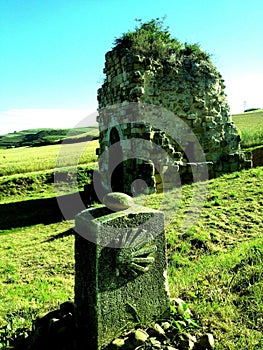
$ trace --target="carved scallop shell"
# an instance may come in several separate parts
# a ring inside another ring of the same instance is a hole
[[[118,249],[116,256],[116,272],[117,276],[121,275],[127,277],[134,277],[138,276],[138,274],[147,272],[155,260],[154,254],[157,250],[157,246],[153,242],[153,238],[151,234],[145,230],[132,228],[131,230],[126,232],[121,239],[120,246],[124,248]]]

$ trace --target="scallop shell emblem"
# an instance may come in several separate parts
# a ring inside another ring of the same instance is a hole
[[[122,275],[124,277],[136,277],[140,274],[147,272],[150,268],[150,266],[154,263],[155,259],[154,253],[157,251],[157,246],[153,242],[153,238],[151,234],[145,230],[132,228],[132,229],[123,235],[120,243],[123,248],[118,249],[116,256],[116,276]]]

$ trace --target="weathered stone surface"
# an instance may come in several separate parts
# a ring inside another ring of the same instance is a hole
[[[156,160],[154,148],[142,146],[146,157],[154,162],[155,169],[160,173],[163,166],[171,165],[171,159],[181,167],[181,161],[188,162],[185,152],[172,140],[168,138],[162,130],[157,130],[149,125],[143,125],[144,118],[150,118],[146,111],[141,112],[139,107],[143,104],[161,106],[183,120],[192,130],[198,140],[208,160],[213,163],[213,169],[209,170],[209,176],[217,176],[225,172],[234,171],[251,166],[251,162],[244,158],[240,150],[240,137],[229,113],[229,107],[224,90],[225,86],[221,75],[216,69],[210,60],[192,55],[177,54],[167,57],[166,61],[135,54],[130,49],[116,47],[106,54],[105,70],[106,78],[105,82],[98,91],[99,112],[98,121],[100,129],[100,155],[117,141],[110,138],[110,134],[113,127],[112,121],[121,116],[122,123],[117,129],[119,140],[128,140],[132,138],[143,138],[153,144],[160,145],[167,154]],[[120,190],[131,194],[131,183],[140,175],[146,182],[150,193],[156,191],[156,183],[148,178],[147,172],[140,170],[133,158],[123,162],[122,174],[117,177],[113,173],[112,182],[121,181],[121,177],[126,179]],[[101,169],[103,183],[110,191],[107,175],[109,159],[104,159],[104,165]],[[182,129],[181,133],[186,150],[191,148],[194,141]],[[123,146],[122,150],[129,159],[133,157],[133,149],[132,144],[129,150]],[[139,123],[132,126],[128,117],[132,115]],[[138,102],[138,108],[130,108],[129,103]],[[228,164],[233,154],[237,155],[233,163]],[[106,109],[113,105],[113,110]],[[193,146],[193,156],[196,151]],[[186,170],[191,173],[189,166]],[[177,130],[177,136],[181,132]]]
[[[120,335],[126,326],[132,327],[138,323],[145,324],[156,319],[169,311],[169,299],[166,272],[166,257],[163,213],[143,207],[133,206],[121,211],[113,212],[104,206],[87,209],[76,216],[76,230],[77,234],[75,240],[75,316],[79,342],[92,350],[98,350]]]
[[[129,195],[119,192],[113,192],[105,195],[103,199],[103,203],[110,209],[114,211],[124,210],[129,208],[130,207],[135,205],[134,200]]]

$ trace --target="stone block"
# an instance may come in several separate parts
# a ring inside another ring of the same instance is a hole
[[[78,332],[78,349],[86,349],[97,350],[101,349],[114,339],[120,335],[124,328],[134,327],[138,322],[146,324],[169,312],[169,297],[166,272],[166,254],[164,230],[164,218],[162,212],[139,206],[133,206],[125,210],[114,212],[104,206],[87,209],[76,216],[75,261],[75,304],[76,324]]]

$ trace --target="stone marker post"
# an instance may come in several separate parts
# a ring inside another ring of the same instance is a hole
[[[85,210],[76,216],[75,263],[75,306],[76,324],[78,332],[78,349],[85,349],[96,350],[101,349],[108,344],[126,328],[130,328],[139,323],[145,324],[169,312],[169,296],[166,272],[166,259],[163,212],[140,206],[132,206],[124,210],[114,211],[103,205]]]

